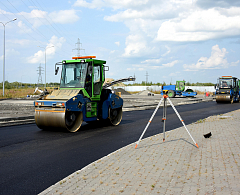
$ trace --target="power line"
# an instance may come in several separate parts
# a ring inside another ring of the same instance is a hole
[[[43,23],[39,18],[38,16],[37,16],[33,13],[32,13],[37,19],[51,31],[52,31],[54,35],[56,33],[54,32],[53,32],[51,28]],[[47,20],[47,21],[53,28],[58,34],[61,38],[62,36],[51,24],[46,18],[46,17],[43,16],[44,19]],[[27,5],[21,0],[24,5],[31,11]],[[64,53],[69,53],[70,55],[70,53],[65,51]],[[35,4],[34,4],[35,3],[31,0],[32,1],[35,6],[37,5]],[[70,45],[69,42],[68,44]]]
[[[22,30],[27,34],[33,39],[41,44],[43,44],[43,43],[36,39],[28,33],[28,32],[23,29],[20,30]],[[4,16],[10,20],[10,18],[5,15],[1,10],[0,8],[0,11]],[[1,2],[2,3],[4,7],[6,7],[6,9],[10,11],[11,12],[7,7]],[[20,28],[17,24],[13,23],[13,24],[19,28]],[[14,13],[15,17],[19,17],[15,14]]]
[[[12,4],[11,5],[19,14],[20,15],[30,24],[33,26],[34,26],[26,17],[22,15],[20,11],[14,6],[12,5],[13,4],[8,1],[10,0],[6,0],[10,3],[8,4]],[[33,27],[28,27],[34,30],[35,32],[39,34],[47,40],[48,40],[47,37],[46,37],[39,31],[38,31]]]
[[[32,26],[34,26],[26,17],[21,14],[20,13],[20,11],[15,7],[7,0],[14,9],[18,12],[19,12],[19,15],[21,15],[31,26],[28,25],[26,22],[26,25],[35,32],[42,36],[46,41],[47,42],[48,42],[48,38],[35,28],[34,27],[30,27]],[[22,30],[31,37],[42,45],[46,45],[45,44],[36,39],[28,33],[22,28],[21,28],[15,24],[16,26]],[[11,12],[11,10],[9,10],[9,8],[1,2],[8,11]],[[69,53],[67,54],[71,55],[70,52],[68,52],[64,51],[64,54]],[[14,13],[13,13],[16,17],[20,17],[18,16]],[[57,51],[56,53],[58,53]]]
[[[55,21],[54,23],[52,19],[48,14],[47,16],[51,21],[50,23],[49,21],[45,16],[44,19],[47,20],[50,25],[60,34],[61,31],[61,34],[62,32],[64,36],[67,37],[63,32],[63,31],[61,30],[66,28],[59,23],[60,26],[62,26],[62,28],[60,28],[60,32],[56,29],[57,27],[58,29],[58,25],[56,25]],[[37,4],[39,5],[42,10],[46,12],[44,8],[40,5],[38,1],[36,0]],[[72,46],[72,43],[75,41],[71,40],[68,36],[68,38],[71,42],[71,44],[67,41],[68,44]],[[55,29],[55,27],[51,24],[55,24],[56,27]],[[50,13],[49,9],[48,11],[47,9],[47,13]],[[32,2],[34,1],[30,0],[28,1],[32,1]],[[35,6],[37,5],[35,4],[34,4]]]
[[[38,18],[40,17],[36,16],[33,12],[32,14],[44,25],[46,25]],[[55,29],[57,33],[61,36],[61,34],[53,27],[49,21],[45,18],[50,25]],[[22,1],[24,0],[21,0],[22,2],[30,11],[31,13],[31,9]],[[48,25],[47,28],[53,32],[51,29],[51,27],[50,29]],[[34,3],[34,5],[35,5],[35,4]]]
[[[7,0],[10,5],[20,14],[18,15],[17,15],[11,11],[8,7],[1,2],[4,7],[11,13],[13,13],[18,19],[19,17],[19,15],[24,19],[28,22],[26,23],[25,23],[29,29],[33,30],[36,33],[44,38],[47,42],[49,41],[47,37],[42,33],[36,29],[32,23],[22,14],[21,13],[12,3]],[[41,44],[39,45],[45,45],[44,43],[40,41],[35,38],[30,34],[23,28],[19,27],[17,24],[13,24],[15,25],[19,28],[34,40],[39,43]],[[45,18],[47,17],[44,17],[44,18],[58,34],[58,35],[62,36],[57,29],[52,26],[50,21]],[[65,50],[61,48],[61,51],[65,54],[63,55],[67,54],[71,56],[73,54],[68,51],[62,51]],[[33,12],[32,14],[43,24],[44,24]],[[71,44],[67,41],[67,37],[65,35],[66,39],[66,43],[72,46],[72,44]],[[30,10],[28,7],[26,3],[25,3],[21,0],[24,5]],[[9,19],[1,10],[0,11],[5,17]],[[60,51],[60,53],[56,51],[55,52],[56,54],[61,55],[62,55]],[[37,5],[31,0],[32,1],[34,6],[38,6]],[[55,34],[49,27],[47,28],[49,29]],[[49,16],[50,20],[52,19]],[[38,3],[37,1],[38,5],[40,5],[39,3]],[[55,46],[58,48],[60,47]],[[43,8],[41,6],[39,7]],[[53,23],[56,25],[54,22]],[[31,26],[28,25],[30,24]]]

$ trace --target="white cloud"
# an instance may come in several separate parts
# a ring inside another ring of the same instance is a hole
[[[173,67],[176,63],[180,62],[177,60],[175,60],[169,63],[163,64],[161,65],[164,67]]]
[[[140,67],[145,69],[143,70],[152,69],[158,69],[166,67],[172,67],[177,63],[180,61],[176,60],[175,60],[171,62],[165,64],[161,64],[161,61],[164,59],[161,58],[157,59],[148,59],[144,61],[140,62],[145,65],[133,65],[136,67]],[[158,64],[160,65],[157,65]]]
[[[140,63],[142,64],[134,64],[130,67],[129,67],[126,69],[130,71],[136,70],[141,71],[154,70],[161,69],[165,67],[171,67],[177,63],[178,62],[174,62],[178,60],[176,60],[172,62],[165,65],[166,66],[162,65],[156,65],[160,63],[161,59],[149,59],[151,60],[146,60],[142,62]]]
[[[90,3],[86,2],[88,1],[82,0],[77,0],[74,4],[74,6],[80,7],[84,7],[93,9],[97,8],[101,8],[104,4],[101,0],[94,0]]]
[[[79,18],[76,13],[76,11],[72,9],[73,10],[61,10],[57,12],[53,12],[48,15],[52,18],[53,22],[64,24],[71,23],[73,23],[79,20]]]
[[[126,46],[125,51],[123,55],[123,56],[128,57],[141,55],[141,53],[143,53],[147,50],[146,45],[146,43],[141,35],[129,35],[126,40]]]
[[[236,2],[232,4],[224,0],[226,7],[222,6],[204,9],[204,6],[198,6],[203,4],[210,5],[218,5],[215,1],[195,0],[172,0],[168,1],[158,0],[138,0],[140,1],[132,0],[94,0],[90,1],[84,0],[77,0],[74,5],[77,6],[86,7],[94,9],[107,8],[113,8],[109,15],[104,15],[104,20],[114,22],[123,22],[130,30],[129,34],[126,38],[126,46],[123,56],[132,57],[141,56],[145,50],[149,54],[155,55],[157,50],[159,41],[188,42],[194,42],[203,41],[221,38],[239,36],[240,34],[240,7],[236,7],[237,3]],[[166,56],[172,51],[168,47],[166,52],[162,54],[162,57]],[[141,37],[141,41],[137,37]]]
[[[18,26],[20,30],[18,31],[21,33],[31,33],[32,31],[32,29],[27,27],[22,21],[20,21],[17,23],[17,27]]]
[[[180,72],[173,72],[169,74],[169,76],[174,77],[181,75],[180,74]]]
[[[8,41],[8,42],[15,44],[21,45],[21,47],[32,44],[32,41],[27,39],[13,39]]]
[[[29,26],[27,28],[26,26],[21,19],[18,23],[19,28],[24,30],[20,30],[21,33],[26,33],[24,32],[31,33],[33,28],[35,29],[43,25],[48,25],[54,22],[55,23],[65,24],[69,23],[73,23],[79,20],[79,17],[77,16],[76,11],[72,9],[70,10],[61,10],[49,13],[48,12],[36,9],[35,9],[30,12],[21,12],[16,14],[19,15],[19,18],[22,18],[23,15],[31,24],[28,23]],[[31,28],[29,27],[32,23],[32,26]]]
[[[174,18],[178,16],[178,12],[181,10],[179,10],[171,4],[166,3],[166,4],[163,5],[163,4],[159,2],[152,6],[150,6],[152,5],[141,8],[133,9],[129,8],[124,11],[121,11],[115,14],[109,16],[105,16],[104,19],[108,21],[117,22],[122,21],[135,19],[152,20],[164,20],[168,18]]]
[[[137,28],[141,30],[139,33],[143,32],[147,34],[155,35],[155,40],[160,41],[175,41],[179,42],[186,41],[201,41],[225,37],[230,37],[240,35],[240,7],[226,7],[206,9],[206,10],[198,7],[198,2],[196,5],[193,0],[177,1],[155,1],[141,0],[143,1],[127,0],[120,1],[114,0],[94,0],[89,3],[84,0],[79,0],[75,2],[75,6],[89,7],[92,8],[109,7],[120,10],[111,15],[105,16],[104,19],[108,21],[117,22],[122,21],[131,29]],[[137,32],[135,31],[130,33],[132,34]],[[126,24],[130,22],[130,25]]]
[[[55,46],[53,47],[48,49],[49,53],[47,51],[47,54],[51,54],[51,53],[55,54],[55,51],[61,49],[62,46],[65,41],[66,41],[64,37],[57,38],[59,37],[55,36],[52,36],[47,45],[47,47]]]
[[[120,42],[116,42],[114,43],[118,46],[120,46]]]
[[[35,63],[41,63],[39,62],[44,63],[44,57],[45,51],[43,50],[39,50],[38,52],[34,54],[35,55],[27,58],[27,62],[30,63],[34,64]]]
[[[30,63],[34,64],[35,63],[44,63],[45,61],[45,50],[46,50],[46,56],[47,54],[48,58],[52,58],[55,54],[56,49],[57,50],[60,50],[62,46],[62,44],[66,41],[65,38],[61,37],[62,38],[57,38],[56,36],[52,36],[49,42],[45,48],[47,49],[42,48],[42,49],[37,52],[32,56],[27,58],[27,62]]]
[[[156,40],[161,41],[177,41],[181,42],[186,41],[202,41],[219,38],[240,35],[240,7],[239,10],[239,14],[231,16],[222,15],[219,11],[215,9],[203,10],[192,11],[176,19],[172,19],[162,23],[161,27],[159,28],[158,33]]]
[[[6,49],[5,54],[5,58],[11,57],[12,58],[14,56],[19,56],[20,54],[21,53],[13,49]],[[0,58],[0,60],[3,60],[3,54]]]
[[[87,7],[92,9],[96,8],[99,9],[103,7],[111,7],[115,9],[119,9],[133,7],[138,7],[144,5],[145,5],[150,1],[146,0],[137,0],[139,1],[133,0],[120,0],[122,1],[116,0],[92,0],[91,4],[84,0],[77,0],[74,4],[74,6],[85,7]]]
[[[43,19],[47,17],[47,13],[46,11],[42,11],[37,9],[36,9],[32,10],[32,11],[28,13],[29,12],[21,12],[16,14],[20,16],[18,17],[21,18],[23,16],[28,19],[29,23],[30,21],[32,25],[33,23],[33,28],[36,28],[44,24],[42,22],[40,19]]]
[[[163,57],[169,54],[171,51],[170,47],[166,46],[165,46],[167,50],[166,53],[162,54],[161,56]]]
[[[160,63],[162,60],[162,58],[158,58],[160,59],[148,59],[144,61],[140,62],[142,63],[149,64],[160,64]]]
[[[203,8],[208,8],[206,9],[213,7],[225,7],[240,6],[240,4],[239,0],[217,0],[219,1],[213,0],[196,0],[196,4]]]
[[[226,49],[224,48],[220,49],[218,45],[216,45],[212,47],[212,50],[211,55],[209,58],[205,57],[201,57],[196,64],[192,64],[190,65],[184,64],[183,66],[186,72],[187,71],[196,71],[204,69],[219,69],[228,68],[229,64],[227,60],[226,55],[228,53]],[[237,64],[239,62],[238,60]]]
[[[240,61],[240,60],[235,61],[237,62],[232,62],[231,61],[230,66],[238,66],[238,65]]]

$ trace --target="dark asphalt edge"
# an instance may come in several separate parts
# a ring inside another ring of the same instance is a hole
[[[27,124],[31,124],[35,123],[34,115],[30,115],[30,116],[19,117],[7,118],[1,118],[0,121],[0,128],[2,127],[18,125]],[[158,103],[153,103],[155,104],[150,104],[139,106],[134,106],[124,107],[124,109],[132,109],[130,110],[126,110],[125,112],[129,111],[133,111],[134,108],[138,110],[145,110],[152,109],[158,105]],[[193,104],[201,102],[205,102],[214,101],[213,99],[208,99],[204,100],[202,99],[198,99],[200,100],[196,100],[188,102],[188,101],[180,103],[177,105],[174,106],[189,104]],[[168,104],[167,107],[172,106]],[[162,107],[163,105],[159,106]]]

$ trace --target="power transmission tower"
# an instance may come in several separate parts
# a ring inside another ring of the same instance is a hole
[[[75,57],[80,57],[81,55],[80,54],[80,50],[84,50],[84,51],[86,50],[81,48],[82,43],[80,43],[80,40],[79,37],[77,43],[75,43],[77,46],[78,47],[72,50],[77,50],[77,56]]]
[[[146,72],[146,76],[145,74],[146,78],[146,86],[148,82],[148,75],[149,77],[147,70]]]
[[[38,81],[37,86],[38,88],[40,84],[43,84],[42,80],[42,76],[40,76],[44,73],[42,73],[43,71],[43,67],[41,67],[41,62],[37,70],[38,74]]]

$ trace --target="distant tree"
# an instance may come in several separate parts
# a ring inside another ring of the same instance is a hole
[[[5,81],[4,86],[4,88],[9,89],[13,88],[12,87],[12,84],[7,81]]]

